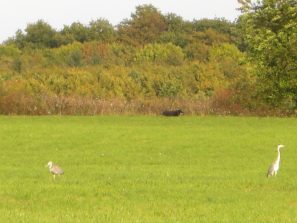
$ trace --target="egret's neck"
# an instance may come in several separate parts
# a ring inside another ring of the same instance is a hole
[[[276,161],[276,162],[280,162],[280,149],[278,149],[278,155]]]

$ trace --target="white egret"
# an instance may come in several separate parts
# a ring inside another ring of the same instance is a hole
[[[267,175],[267,177],[272,176],[276,176],[277,173],[279,169],[280,163],[280,149],[284,147],[284,145],[278,145],[277,149],[278,153],[276,160],[272,163],[268,170]]]

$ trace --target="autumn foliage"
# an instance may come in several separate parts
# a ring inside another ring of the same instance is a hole
[[[19,30],[14,37],[7,40],[0,47],[0,114],[29,114],[33,115],[66,114],[88,115],[103,114],[160,114],[162,110],[173,108],[181,108],[188,114],[264,114],[273,113],[273,109],[261,101],[256,89],[261,85],[257,81],[255,65],[250,62],[246,55],[238,24],[221,19],[186,21],[174,14],[164,15],[152,5],[143,5],[136,8],[130,19],[126,19],[116,27],[112,26],[107,20],[99,19],[86,25],[76,22],[58,31],[42,20],[27,26],[24,31]]]

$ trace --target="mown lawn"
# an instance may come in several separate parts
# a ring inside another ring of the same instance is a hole
[[[120,223],[149,222],[153,223],[164,222],[266,222],[297,222],[297,119],[289,118],[200,117],[188,117],[168,118],[155,116],[110,116],[88,117],[7,117],[1,116],[0,123],[0,222],[109,222]],[[266,173],[269,165],[276,158],[276,147],[280,142],[286,146],[281,155],[281,166],[277,177],[266,179]],[[59,163],[66,173],[55,181],[44,166],[50,160]]]

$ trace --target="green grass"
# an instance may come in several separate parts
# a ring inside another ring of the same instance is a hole
[[[139,116],[67,117],[1,117],[0,122],[0,222],[125,222],[129,223],[140,222],[189,222],[297,222],[297,176],[296,172],[297,150],[297,120],[290,118],[190,117],[171,118]],[[269,164],[276,158],[276,146],[280,143],[287,145],[282,153],[280,170],[277,177],[268,179],[265,175]],[[65,174],[55,181],[44,166],[50,159],[64,167]]]

